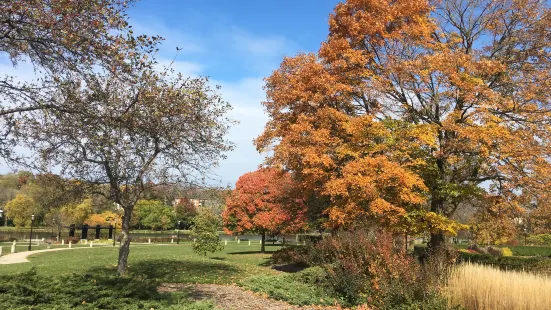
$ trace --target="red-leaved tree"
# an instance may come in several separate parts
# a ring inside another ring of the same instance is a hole
[[[262,234],[262,242],[261,251],[265,252],[265,239],[266,233],[273,235],[281,233],[289,233],[298,231],[306,227],[305,207],[302,200],[296,191],[296,187],[290,174],[275,168],[265,168],[242,175],[236,183],[235,189],[227,199],[227,207],[223,214],[224,226],[225,231],[232,234],[250,232]]]

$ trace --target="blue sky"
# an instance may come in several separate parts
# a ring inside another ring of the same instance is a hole
[[[224,97],[233,107],[230,117],[240,122],[232,128],[228,136],[235,144],[235,148],[215,171],[213,183],[224,185],[233,185],[239,176],[246,172],[253,171],[262,163],[263,155],[257,153],[251,141],[261,133],[267,118],[260,103],[265,99],[263,88],[263,79],[276,69],[284,56],[292,56],[300,52],[316,52],[328,33],[328,17],[338,0],[283,1],[221,0],[141,0],[129,12],[130,22],[136,34],[156,34],[165,38],[159,54],[162,63],[169,63],[176,53],[176,47],[182,48],[173,67],[187,75],[208,75],[212,82],[222,87],[221,92]]]

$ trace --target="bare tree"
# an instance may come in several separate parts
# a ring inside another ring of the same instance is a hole
[[[28,141],[27,146],[40,154],[40,160],[49,167],[59,167],[63,176],[84,181],[91,185],[93,192],[103,195],[121,206],[124,211],[122,226],[122,237],[118,261],[118,272],[120,276],[126,273],[130,242],[129,233],[132,211],[136,203],[150,187],[175,182],[184,182],[204,177],[232,145],[224,139],[231,122],[225,115],[230,107],[209,84],[207,78],[186,78],[167,69],[162,72],[155,71],[150,63],[141,58],[133,58],[136,79],[122,80],[110,74],[89,74],[81,82],[73,80],[60,84],[57,100],[79,112],[78,118],[54,110],[46,114],[40,113],[34,118],[28,118],[22,129]]]
[[[134,0],[109,0],[53,1],[19,0],[17,1],[0,1],[0,55],[6,55],[15,67],[25,62],[29,63],[34,70],[35,76],[23,76],[0,73],[0,157],[21,163],[23,159],[12,150],[24,137],[19,134],[17,125],[32,112],[54,110],[59,113],[78,115],[79,111],[60,103],[54,95],[60,78],[73,78],[100,67],[121,77],[132,72],[126,60],[134,54],[154,49],[160,37],[133,36],[125,13]]]

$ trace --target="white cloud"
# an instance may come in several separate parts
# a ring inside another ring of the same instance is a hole
[[[258,57],[277,57],[286,52],[289,51],[293,44],[284,37],[282,36],[270,36],[266,37],[254,35],[241,29],[234,27],[232,30],[231,35],[234,45],[237,50],[241,50]]]
[[[249,77],[233,82],[228,82],[214,81],[212,82],[221,86],[220,92],[224,99],[232,105],[233,109],[229,114],[229,117],[240,122],[231,128],[227,138],[236,145],[233,151],[227,154],[228,158],[220,162],[220,167],[214,172],[226,182],[230,182],[232,186],[241,174],[251,171],[256,170],[265,157],[257,152],[253,144],[253,139],[257,137],[261,134],[268,119],[262,107],[261,102],[265,100],[265,94],[262,88],[263,84],[262,78],[253,78]]]

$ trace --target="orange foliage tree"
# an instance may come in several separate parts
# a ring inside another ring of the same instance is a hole
[[[283,166],[292,171],[306,192],[328,197],[331,203],[325,209],[329,226],[345,227],[348,223],[367,217],[377,219],[388,228],[402,230],[415,223],[431,232],[431,246],[437,247],[443,244],[445,233],[454,233],[458,227],[450,218],[466,201],[489,194],[502,196],[503,203],[516,208],[537,199],[549,184],[551,165],[547,159],[551,145],[549,122],[551,114],[551,15],[546,3],[538,0],[514,1],[485,1],[463,0],[434,1],[388,0],[349,0],[336,6],[329,20],[329,35],[316,54],[301,54],[283,60],[280,67],[266,81],[267,101],[263,103],[270,117],[264,132],[255,142],[259,151],[272,151],[267,163]]]
[[[84,224],[88,224],[90,226],[94,226],[98,225],[103,226],[113,224],[121,225],[121,220],[122,216],[118,214],[114,213],[110,211],[105,211],[103,212],[98,214],[98,213],[91,214],[84,222]]]
[[[470,222],[470,228],[473,237],[473,241],[479,244],[502,244],[509,243],[517,238],[522,227],[519,219],[524,216],[524,210],[513,205],[506,203],[500,196],[489,196],[484,197],[483,206],[477,210]]]
[[[260,233],[262,237],[261,251],[265,252],[265,239],[266,233],[273,235],[299,231],[305,227],[305,210],[302,199],[296,194],[296,187],[290,175],[276,168],[264,168],[241,176],[236,183],[236,187],[226,201],[226,208],[223,214],[224,226],[225,231],[229,233],[240,233],[249,232]]]
[[[542,203],[537,205],[536,209],[531,212],[529,217],[530,219],[531,232],[535,234],[551,234],[551,206],[547,203]]]

